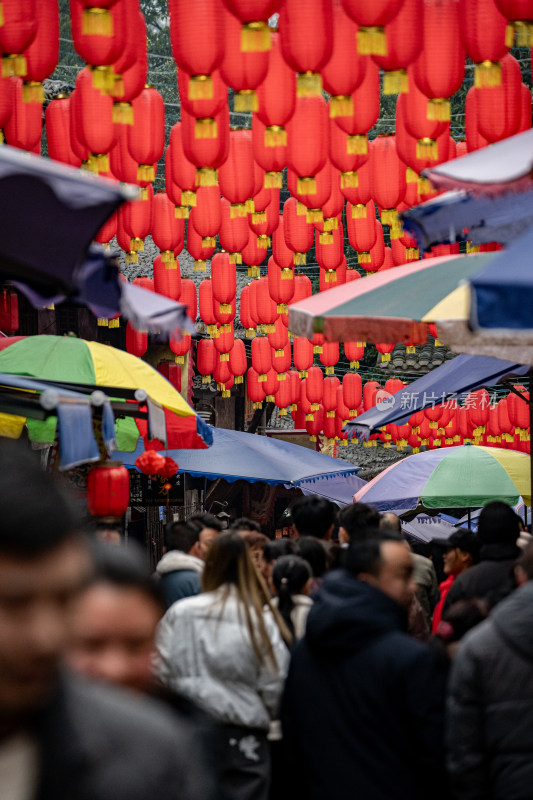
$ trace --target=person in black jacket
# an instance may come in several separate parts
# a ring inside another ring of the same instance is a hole
[[[514,564],[521,552],[516,543],[520,533],[518,517],[510,506],[500,501],[494,501],[487,504],[480,514],[478,526],[478,535],[480,542],[480,562],[457,576],[446,598],[443,609],[445,611],[458,601],[476,597],[487,601],[492,607],[515,588],[513,573]]]
[[[455,658],[450,679],[447,734],[448,764],[454,798],[458,800],[528,800],[532,797],[533,776],[533,546],[529,545],[520,562],[520,569],[527,574],[528,581],[499,604],[489,617],[465,637]]]
[[[282,725],[287,756],[298,779],[299,789],[293,796],[314,800],[342,800],[353,795],[360,800],[418,800],[440,797],[444,790],[443,720],[446,676],[441,661],[428,647],[405,634],[408,608],[414,591],[412,555],[397,534],[376,531],[371,538],[353,544],[347,552],[345,568],[327,575],[308,617],[306,635],[297,647],[293,656],[282,704]]]

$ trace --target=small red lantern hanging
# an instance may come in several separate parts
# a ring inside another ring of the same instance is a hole
[[[135,461],[135,466],[144,474],[150,476],[155,476],[161,473],[161,471],[165,469],[165,457],[154,450],[149,450],[143,452]]]
[[[130,495],[129,472],[120,462],[110,461],[98,465],[90,469],[87,480],[87,503],[89,512],[92,516],[118,519],[122,517],[128,508]]]
[[[290,68],[298,73],[297,92],[298,96],[321,96],[321,83],[320,72],[330,59],[333,49],[333,37],[332,4],[331,0],[308,0],[304,3],[299,0],[285,0],[280,11],[279,24],[281,50],[285,61]]]

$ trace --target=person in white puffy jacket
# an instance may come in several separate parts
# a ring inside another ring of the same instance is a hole
[[[234,800],[267,800],[270,770],[267,734],[270,720],[276,718],[281,694],[288,667],[290,634],[276,609],[272,607],[265,586],[258,577],[244,541],[237,533],[221,533],[214,541],[208,553],[202,578],[203,594],[178,601],[169,608],[160,624],[157,640],[158,659],[157,674],[162,683],[195,701],[222,725],[221,752],[223,793]]]

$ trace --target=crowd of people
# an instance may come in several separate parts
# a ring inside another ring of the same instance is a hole
[[[533,549],[514,510],[498,500],[482,509],[476,534],[462,528],[427,549],[405,540],[398,517],[355,503],[341,510],[319,496],[300,497],[291,507],[292,536],[271,542],[252,519],[238,519],[226,530],[216,517],[204,513],[166,525],[164,554],[152,575],[140,548],[89,539],[62,487],[26,449],[7,444],[0,447],[0,782],[5,800],[286,800],[342,800],[352,794],[362,800],[420,800],[428,798],[515,800],[530,798],[533,766]]]

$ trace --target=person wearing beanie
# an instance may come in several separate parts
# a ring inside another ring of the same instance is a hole
[[[469,530],[460,528],[456,531],[445,541],[439,540],[433,541],[434,545],[444,548],[443,558],[444,564],[444,572],[447,577],[439,586],[440,598],[434,609],[432,624],[432,634],[436,633],[442,618],[442,612],[448,594],[457,576],[479,562],[479,538]]]

